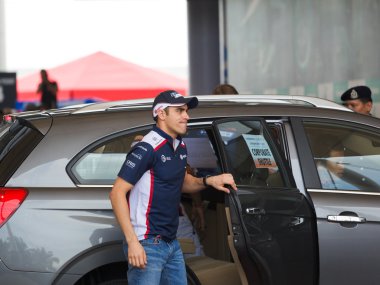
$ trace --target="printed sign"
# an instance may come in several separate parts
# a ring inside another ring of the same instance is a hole
[[[0,109],[9,108],[15,108],[16,100],[16,73],[0,72]]]
[[[249,149],[255,164],[256,168],[273,168],[277,167],[275,160],[267,142],[263,136],[261,135],[250,135],[244,134],[242,135]]]

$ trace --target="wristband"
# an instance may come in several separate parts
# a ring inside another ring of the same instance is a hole
[[[209,186],[206,181],[206,179],[210,177],[212,175],[205,175],[207,176],[203,177],[203,182],[204,186],[208,187]]]

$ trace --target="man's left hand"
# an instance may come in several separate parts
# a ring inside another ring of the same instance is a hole
[[[212,176],[208,177],[206,181],[207,185],[208,185],[220,191],[227,192],[225,193],[230,193],[230,189],[225,186],[227,185],[231,186],[232,189],[236,191],[238,189],[237,188],[236,184],[232,175],[228,173],[224,173],[216,176]]]

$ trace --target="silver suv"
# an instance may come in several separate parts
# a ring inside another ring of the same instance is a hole
[[[188,150],[188,161],[199,177],[230,171],[238,183],[238,192],[228,195],[209,189],[202,192],[207,227],[200,235],[205,255],[186,259],[189,284],[256,284],[260,285],[309,284],[377,284],[380,279],[380,242],[380,119],[357,114],[334,103],[316,98],[289,96],[199,96],[201,106],[191,111],[188,132],[185,138]],[[113,182],[135,136],[147,133],[152,128],[151,99],[130,101],[100,103],[48,111],[13,114],[0,128],[0,284],[20,284],[126,284],[126,264],[122,249],[123,236],[114,217],[108,197]],[[190,210],[189,196],[183,195],[182,202]]]

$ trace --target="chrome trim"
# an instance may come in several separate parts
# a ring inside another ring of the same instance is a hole
[[[366,218],[359,217],[355,216],[333,215],[329,215],[328,214],[327,219],[329,222],[340,223],[364,223],[366,222]]]
[[[212,121],[204,121],[202,122],[190,122],[189,121],[188,126],[194,126],[203,125],[207,125],[207,126],[212,124],[214,122]]]
[[[75,184],[77,187],[82,188],[111,188],[114,186],[112,185],[95,185],[87,184],[89,185],[79,184]]]
[[[315,193],[323,193],[340,194],[344,194],[363,195],[367,195],[380,196],[380,191],[379,193],[375,192],[366,192],[358,190],[354,190],[350,191],[346,190],[333,190],[315,189],[307,189],[308,192]]]

